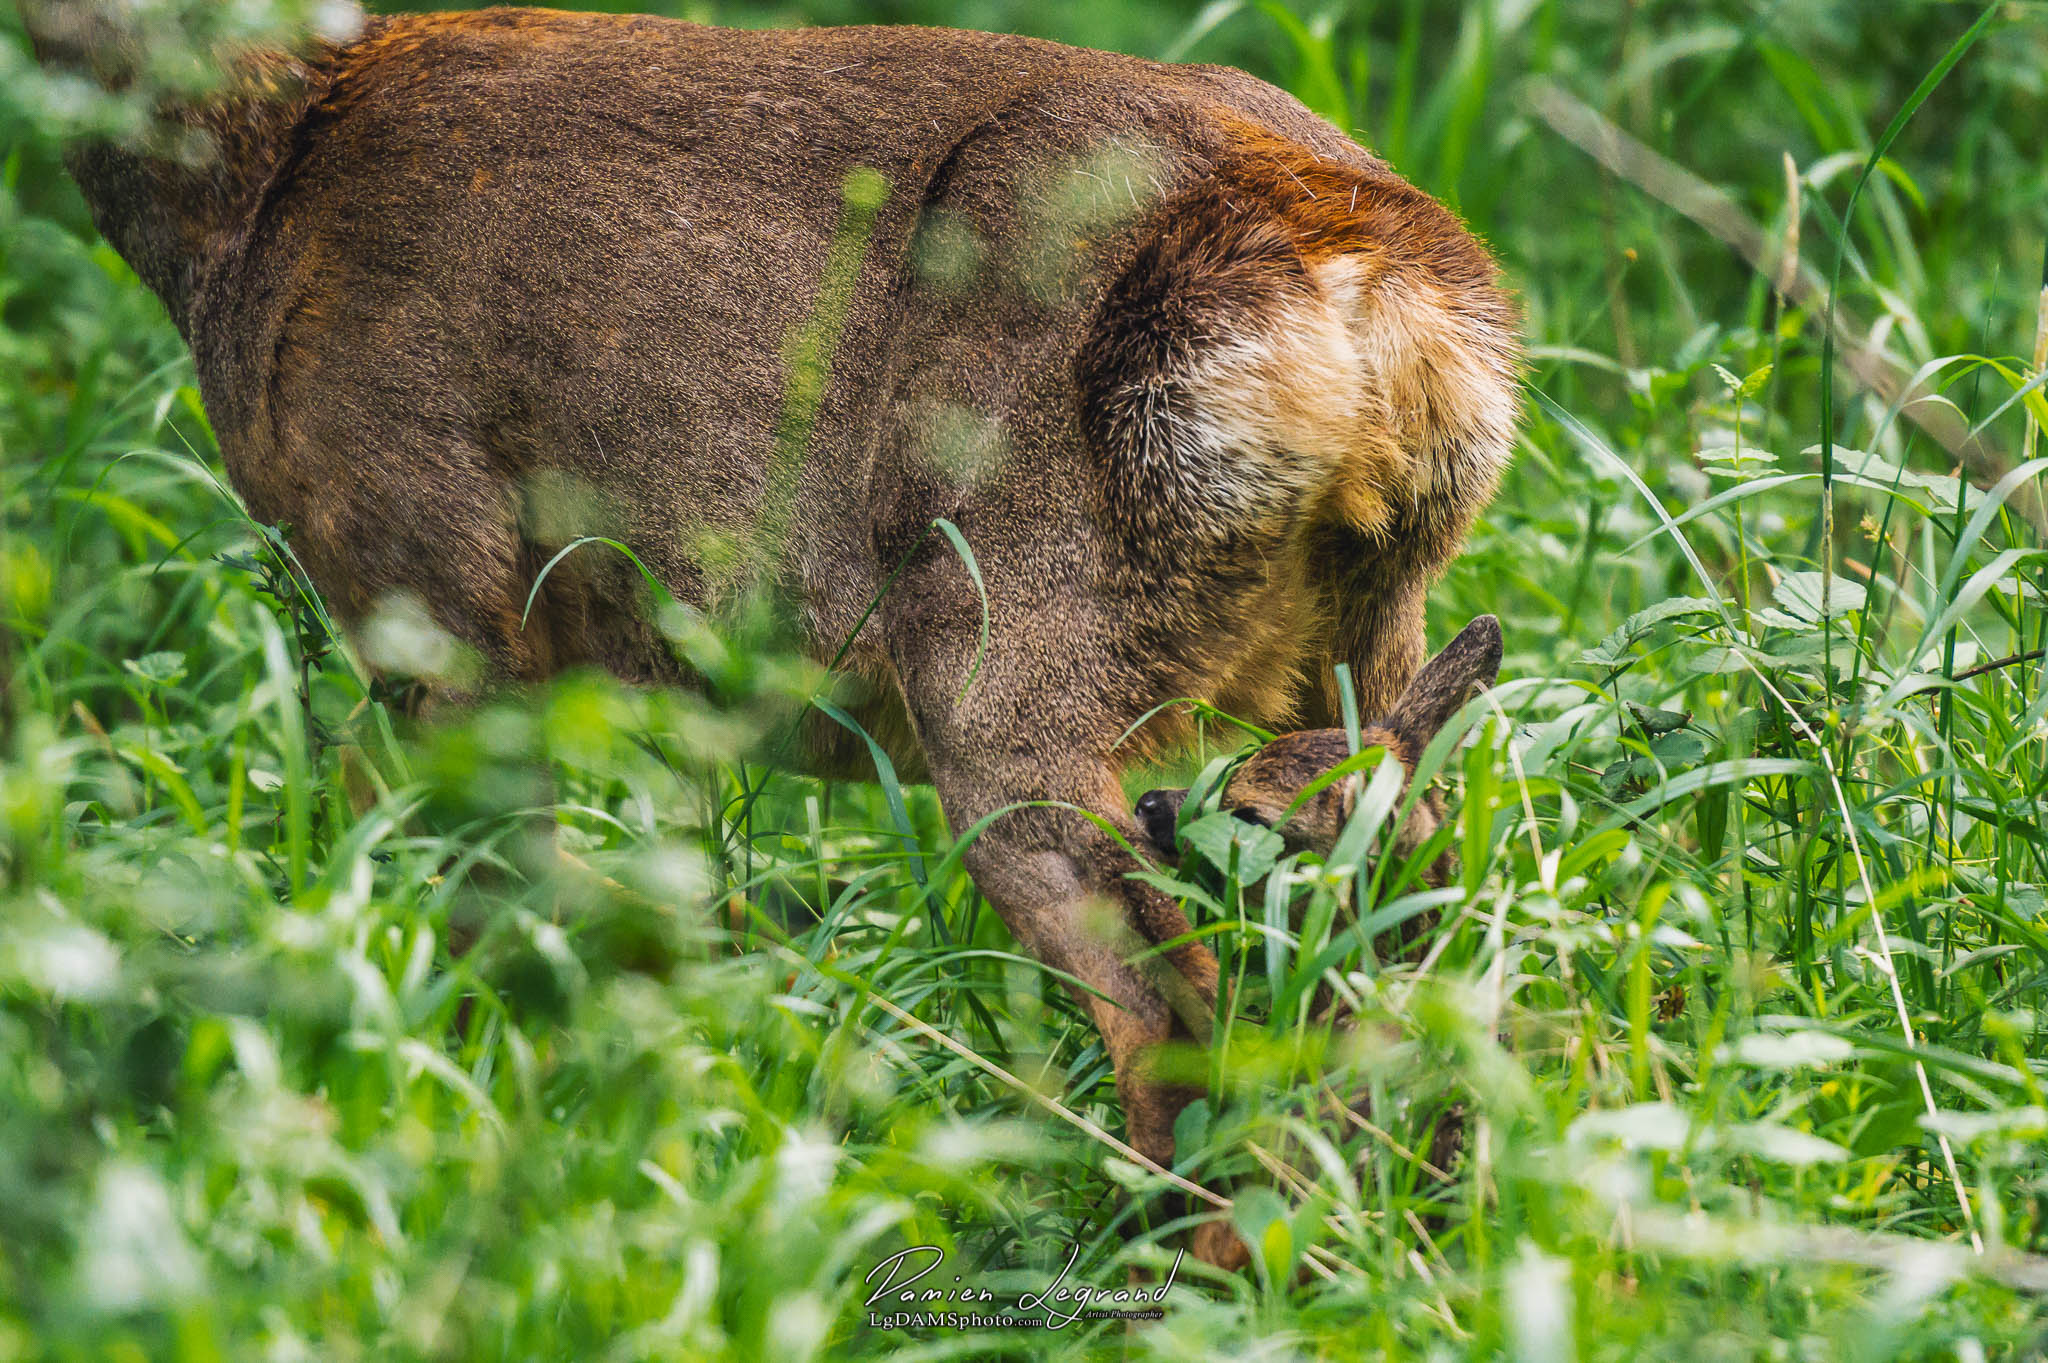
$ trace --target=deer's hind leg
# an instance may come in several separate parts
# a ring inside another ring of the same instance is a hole
[[[460,710],[501,686],[542,681],[563,665],[546,588],[527,610],[538,564],[523,535],[516,485],[496,468],[482,447],[452,428],[372,417],[359,408],[303,401],[285,407],[281,446],[255,462],[228,448],[230,469],[256,518],[289,527],[287,542],[335,620],[379,679],[411,682],[405,708],[421,720]],[[552,776],[539,752],[499,766],[500,781],[442,780],[420,813],[424,828],[452,832],[489,819],[494,850],[520,869],[522,882],[543,881],[556,870]],[[474,874],[502,891],[513,889],[486,859]],[[457,938],[475,925],[452,925]]]
[[[522,538],[516,487],[497,470],[483,449],[458,431],[393,419],[322,420],[331,408],[279,400],[286,415],[273,448],[241,460],[228,448],[230,472],[256,518],[287,527],[288,542],[332,614],[376,666],[380,650],[373,626],[379,611],[415,602],[438,628],[476,654],[470,689],[493,682],[540,680],[557,667],[552,640],[525,615],[533,577],[531,555]]]

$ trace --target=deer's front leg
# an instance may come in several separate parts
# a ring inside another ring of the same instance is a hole
[[[1121,725],[1111,715],[1080,725],[1075,717],[1092,715],[1059,680],[1064,669],[1048,663],[1042,641],[993,647],[976,682],[960,694],[978,645],[973,633],[954,638],[928,615],[893,621],[892,648],[905,697],[950,825],[959,837],[988,815],[996,815],[965,852],[965,866],[1026,952],[1065,976],[1102,1035],[1114,1069],[1130,1146],[1166,1169],[1174,1166],[1174,1120],[1199,1091],[1160,1073],[1163,1047],[1206,1044],[1216,1004],[1218,969],[1214,954],[1200,942],[1170,943],[1189,934],[1187,918],[1171,899],[1127,877],[1138,865],[1084,810],[1137,839],[1110,754]],[[1022,658],[1039,664],[1027,671],[1005,661]]]
[[[1029,955],[1072,979],[1074,991],[1100,1030],[1114,1067],[1131,1145],[1167,1168],[1173,1161],[1172,1123],[1198,1091],[1168,1082],[1156,1073],[1159,1049],[1172,1042],[1206,1044],[1215,1006],[1218,967],[1211,951],[1194,941],[1158,950],[1189,931],[1187,920],[1173,901],[1125,877],[1137,864],[1111,837],[1073,809],[1021,806],[997,817],[971,844],[963,860],[976,883]],[[1105,768],[1086,790],[1033,780],[1028,772],[1010,772],[1011,781],[975,774],[974,764],[933,752],[934,778],[952,826],[961,834],[984,816],[1010,806],[1057,800],[1121,823],[1115,776]]]
[[[967,853],[966,862],[977,883],[1030,956],[1065,976],[1100,1031],[1113,1066],[1129,1144],[1165,1168],[1173,1167],[1173,1122],[1197,1091],[1166,1082],[1155,1072],[1161,1050],[1178,1039],[1191,1039],[1189,1026],[1176,1017],[1168,976],[1174,968],[1154,955],[1147,961],[1149,943],[1132,927],[1115,899],[1091,890],[1083,868],[1068,848],[1045,836],[1044,820],[1020,820],[1009,828],[999,819]],[[1183,1010],[1203,1006],[1193,990],[1181,988]]]

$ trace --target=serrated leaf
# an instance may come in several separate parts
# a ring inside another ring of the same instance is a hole
[[[1239,1191],[1230,1215],[1232,1224],[1245,1244],[1256,1249],[1272,1275],[1271,1281],[1284,1281],[1292,1257],[1292,1236],[1287,1224],[1288,1207],[1285,1201],[1269,1187],[1255,1185]]]
[[[1648,707],[1632,702],[1624,702],[1625,710],[1643,734],[1653,738],[1682,728],[1691,722],[1692,716],[1690,712],[1672,711]]]
[[[1703,758],[1709,749],[1706,740],[1696,733],[1678,732],[1662,734],[1649,744],[1651,756],[1666,770],[1690,766]]]
[[[1613,667],[1626,660],[1634,641],[1656,625],[1689,615],[1717,615],[1715,603],[1700,598],[1674,597],[1666,599],[1633,614],[1597,645],[1581,654],[1581,661],[1594,666]]]
[[[1751,447],[1718,446],[1701,448],[1696,455],[1704,472],[1722,477],[1748,478],[1772,471],[1780,464],[1780,457],[1775,452]]]
[[[1694,765],[1707,754],[1707,744],[1699,735],[1687,733],[1668,733],[1650,742],[1648,755],[1631,755],[1612,764],[1601,773],[1600,784],[1603,794],[1613,797],[1631,785],[1643,786]]]
[[[1789,574],[1781,580],[1773,593],[1773,599],[1789,614],[1802,621],[1817,622],[1823,619],[1823,595],[1827,596],[1827,613],[1837,616],[1862,610],[1867,600],[1867,591],[1861,583],[1842,577],[1813,571]]]
[[[1770,1122],[1754,1122],[1733,1127],[1726,1132],[1723,1143],[1729,1148],[1769,1162],[1798,1166],[1838,1162],[1849,1158],[1849,1151],[1840,1145],[1808,1132]]]
[[[1644,758],[1631,756],[1617,761],[1602,771],[1599,780],[1601,792],[1610,797],[1617,796],[1632,783],[1646,780],[1655,774],[1655,767]]]
[[[1756,655],[1760,662],[1772,667],[1799,667],[1821,662],[1827,645],[1819,629],[1797,633],[1775,642],[1773,647]],[[1838,666],[1847,662],[1848,644],[1837,640],[1835,651]]]
[[[166,686],[173,685],[187,674],[185,653],[174,651],[151,652],[138,659],[124,660],[123,666],[130,673],[153,685]]]
[[[1838,479],[1880,490],[1895,490],[1935,514],[1953,515],[1960,499],[1965,511],[1973,510],[1982,503],[1985,494],[1961,478],[1951,475],[1925,473],[1907,469],[1872,453],[1836,447],[1835,464]],[[1818,459],[1820,446],[1808,446],[1801,454]]]
[[[1671,1103],[1648,1102],[1611,1110],[1589,1112],[1575,1119],[1567,1134],[1572,1141],[1614,1140],[1631,1149],[1678,1150],[1684,1147],[1690,1135],[1691,1125],[1688,1115]]]
[[[1920,1116],[1919,1123],[1923,1128],[1965,1145],[1991,1138],[2038,1140],[2048,1135],[2048,1111],[2038,1105],[1986,1112],[1941,1111]]]
[[[1762,1069],[1785,1070],[1830,1064],[1850,1058],[1854,1052],[1852,1044],[1844,1038],[1820,1030],[1805,1029],[1781,1033],[1761,1032],[1744,1036],[1732,1048],[1733,1057],[1741,1063]]]
[[[1753,622],[1759,626],[1796,631],[1804,631],[1816,627],[1817,622],[1787,614],[1772,607],[1764,606],[1756,609],[1752,614]]]
[[[1183,842],[1200,857],[1219,870],[1235,873],[1240,883],[1248,884],[1264,878],[1285,850],[1284,839],[1272,830],[1237,818],[1228,813],[1219,812],[1203,816],[1185,825],[1180,832]]]
[[[1696,675],[1731,674],[1745,670],[1745,659],[1750,652],[1738,646],[1716,646],[1705,650],[1686,661],[1686,669]]]

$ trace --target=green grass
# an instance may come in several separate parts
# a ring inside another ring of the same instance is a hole
[[[990,1356],[1957,1359],[2041,1357],[2047,1317],[2048,743],[2048,577],[2029,424],[2047,417],[2033,354],[2048,197],[2048,9],[2004,4],[1966,49],[1974,6],[1389,3],[1311,15],[1266,6],[717,8],[726,20],[952,19],[1249,66],[1351,126],[1490,237],[1522,298],[1533,348],[1527,435],[1501,497],[1432,601],[1437,641],[1482,610],[1506,622],[1504,682],[1436,761],[1454,792],[1458,883],[1433,894],[1367,853],[1392,799],[1372,800],[1333,865],[1281,864],[1301,927],[1255,880],[1272,848],[1209,823],[1180,888],[1223,958],[1239,1004],[1181,1134],[1185,1170],[1224,1190],[1262,1261],[1235,1279],[1183,1265],[1158,1326],[897,1334],[864,1327],[862,1276],[904,1245],[940,1245],[963,1280],[1023,1292],[1059,1271],[1104,1287],[1170,1261],[1178,1227],[1139,1197],[1159,1185],[1103,1139],[1121,1127],[1103,1049],[1061,988],[1018,952],[964,875],[929,789],[812,782],[769,765],[778,727],[824,680],[733,621],[690,642],[718,681],[707,695],[640,694],[587,675],[418,731],[367,684],[270,536],[226,494],[185,355],[154,303],[87,226],[49,138],[68,115],[22,75],[18,30],[0,28],[0,431],[0,1358],[972,1358]],[[1655,190],[1660,165],[1701,176],[1778,252],[1791,222],[1816,288],[1790,297]],[[1610,171],[1562,131],[1556,89],[1628,132],[1644,154]],[[1902,412],[1859,373],[1923,374],[1939,400]],[[1883,341],[1880,361],[1825,344],[1830,280],[1839,318]],[[1420,954],[1392,960],[1374,934],[1433,910]],[[1314,1005],[1323,989],[1354,1022],[1335,1031]],[[566,867],[532,833],[549,809]]]

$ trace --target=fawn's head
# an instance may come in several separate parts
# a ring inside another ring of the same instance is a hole
[[[1363,781],[1358,772],[1329,784],[1296,807],[1301,792],[1350,756],[1351,748],[1342,728],[1293,732],[1272,740],[1245,760],[1225,784],[1219,808],[1240,820],[1275,829],[1291,851],[1312,851],[1327,857],[1351,816]],[[1394,754],[1411,773],[1430,741],[1475,692],[1491,686],[1497,675],[1503,647],[1498,619],[1489,615],[1478,617],[1420,669],[1390,713],[1360,727],[1360,748],[1381,747]],[[1150,851],[1169,861],[1176,859],[1178,818],[1189,791],[1182,789],[1152,789],[1137,799],[1134,812]],[[1405,856],[1430,838],[1446,815],[1441,795],[1434,790],[1424,793],[1395,837],[1392,852]],[[1428,878],[1438,884],[1449,875],[1449,861],[1441,859]]]

